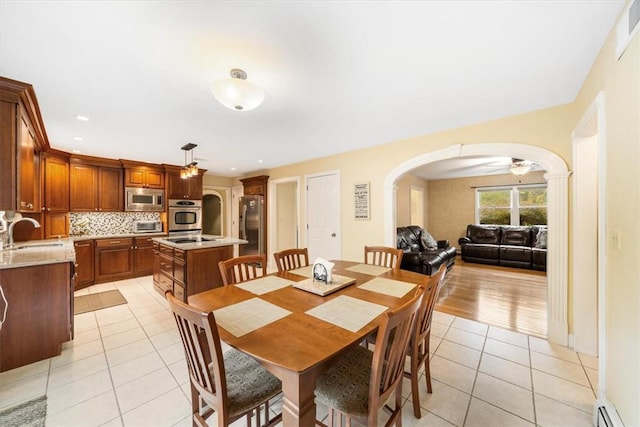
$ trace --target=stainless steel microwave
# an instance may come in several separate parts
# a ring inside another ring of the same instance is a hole
[[[164,211],[164,190],[158,189],[139,188],[131,187],[125,187],[125,211]]]

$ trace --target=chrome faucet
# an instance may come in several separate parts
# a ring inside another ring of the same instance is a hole
[[[8,247],[9,249],[13,247],[14,242],[13,235],[13,231],[15,224],[16,224],[22,221],[27,221],[31,222],[34,226],[36,228],[40,228],[40,225],[38,221],[32,218],[26,217],[22,217],[11,222],[8,228]]]

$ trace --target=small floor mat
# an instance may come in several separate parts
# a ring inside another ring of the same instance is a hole
[[[0,411],[0,425],[7,427],[44,427],[45,425],[47,398],[45,395],[37,398],[7,409]]]
[[[103,292],[74,297],[74,314],[79,314],[102,309],[127,303],[127,301],[118,289]]]

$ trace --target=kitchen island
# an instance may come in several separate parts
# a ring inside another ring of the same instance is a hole
[[[69,239],[54,240],[31,241],[16,244],[14,248],[0,251],[0,284],[4,298],[0,297],[0,321],[6,309],[6,316],[0,330],[0,372],[2,372],[61,354],[63,343],[73,339],[73,318],[74,270],[75,256],[73,242]]]
[[[154,288],[163,295],[166,291],[171,290],[177,298],[186,303],[189,296],[218,287],[223,286],[223,284],[218,265],[219,262],[233,257],[233,246],[239,244],[247,244],[246,240],[210,235],[202,235],[194,236],[187,235],[183,236],[156,237],[152,239],[154,243],[154,259],[153,278]]]

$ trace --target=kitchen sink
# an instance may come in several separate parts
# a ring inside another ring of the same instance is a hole
[[[178,244],[194,243],[201,242],[214,241],[217,239],[202,238],[204,237],[195,236],[197,237],[191,237],[169,238],[165,239],[170,242]]]
[[[40,244],[29,244],[21,246],[15,247],[14,246],[13,250],[19,250],[36,248],[51,247],[59,247],[64,245],[61,243],[42,243]]]

